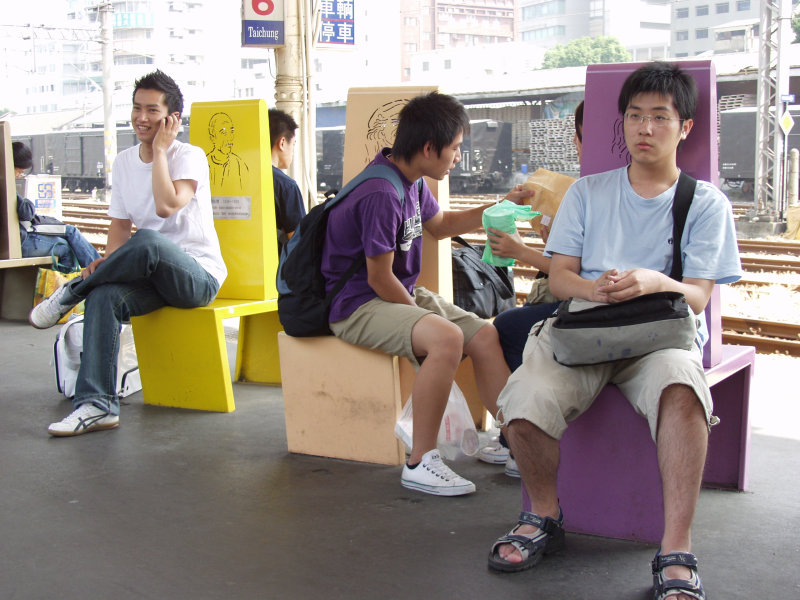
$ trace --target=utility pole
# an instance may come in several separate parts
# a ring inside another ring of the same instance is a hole
[[[779,124],[783,106],[780,95],[789,93],[789,78],[788,47],[790,43],[790,0],[762,0],[760,18],[760,40],[757,102],[758,108],[755,175],[756,186],[755,211],[776,218],[782,218],[785,206],[783,170],[784,158],[784,136]]]
[[[97,6],[101,19],[102,70],[103,80],[103,103],[104,125],[104,168],[107,200],[111,200],[109,196],[112,186],[112,166],[117,153],[116,123],[113,114],[113,90],[114,86],[113,75],[113,27],[112,23],[113,5],[109,2]]]
[[[307,203],[313,206],[316,193],[316,159],[315,108],[311,96],[310,67],[313,54],[315,19],[310,0],[299,0],[285,3],[284,28],[284,46],[275,49],[276,66],[275,95],[277,108],[291,114],[298,124],[298,142],[289,174],[296,180]]]

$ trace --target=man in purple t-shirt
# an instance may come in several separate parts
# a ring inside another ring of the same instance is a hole
[[[436,448],[438,431],[455,374],[463,355],[472,357],[479,394],[488,410],[496,416],[496,400],[510,373],[502,354],[496,330],[491,324],[459,308],[425,288],[414,287],[421,268],[423,228],[439,240],[480,228],[484,206],[462,211],[442,211],[426,184],[419,189],[416,181],[424,175],[441,181],[461,159],[460,146],[464,134],[469,132],[469,118],[462,104],[452,97],[434,92],[411,100],[401,111],[394,147],[383,149],[370,164],[387,165],[398,173],[403,184],[405,199],[402,207],[395,187],[384,179],[370,179],[361,184],[330,212],[323,254],[322,269],[329,291],[354,261],[365,255],[367,263],[346,283],[331,305],[330,326],[334,335],[350,343],[408,358],[418,370],[413,387],[413,446],[401,479],[402,486],[431,494],[451,496],[475,492],[474,484],[452,472],[442,461]],[[518,188],[509,193],[517,203],[529,194]]]

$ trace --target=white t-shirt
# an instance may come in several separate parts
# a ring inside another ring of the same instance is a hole
[[[119,153],[114,162],[112,173],[112,196],[108,212],[110,217],[132,221],[138,229],[151,229],[161,233],[199,263],[221,285],[226,277],[227,270],[221,255],[218,237],[214,227],[209,180],[209,169],[205,154],[201,148],[175,140],[166,152],[170,176],[173,181],[186,179],[196,181],[197,187],[195,194],[187,204],[168,218],[159,217],[156,213],[152,189],[152,163],[144,163],[139,156],[139,144]]]
[[[673,232],[672,204],[677,183],[655,198],[644,198],[636,193],[630,184],[626,167],[581,178],[569,188],[557,212],[545,250],[547,256],[557,253],[581,258],[580,277],[595,281],[606,271],[613,268],[623,271],[635,268],[651,269],[669,275],[672,266]],[[698,181],[683,233],[681,244],[684,277],[711,280],[721,284],[734,282],[740,278],[742,273],[731,206],[724,194],[709,182]],[[706,335],[703,316],[699,338],[705,343]]]

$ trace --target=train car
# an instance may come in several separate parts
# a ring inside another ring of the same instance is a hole
[[[740,107],[720,112],[719,141],[719,162],[720,184],[734,189],[739,188],[746,194],[752,194],[754,189],[756,145],[757,107]],[[800,127],[789,132],[786,142],[786,151],[796,148],[800,149]],[[800,105],[790,105],[789,111],[795,121],[800,123]]]
[[[483,193],[506,193],[510,188],[513,175],[512,148],[512,123],[490,120],[475,120],[470,122],[470,134],[464,137],[461,148],[462,159],[450,173],[450,192],[456,194]]]
[[[512,123],[489,120],[475,120],[470,123],[471,131],[462,144],[462,161],[450,172],[450,192],[455,193],[505,193],[510,189],[513,169],[512,162]],[[344,153],[344,126],[318,128],[316,132],[317,152],[317,173],[318,191],[325,192],[341,189]]]
[[[72,130],[30,135],[12,136],[13,141],[20,141],[31,147],[33,162],[33,173],[38,174],[60,175],[63,189],[72,192],[79,191],[84,192],[105,188],[104,163],[104,133],[102,129],[77,129]],[[131,127],[117,129],[117,152],[121,151],[134,145],[137,140]],[[188,141],[188,128],[184,127],[177,137],[182,141]]]
[[[316,130],[317,185],[318,191],[326,193],[340,190],[342,186],[344,154],[344,139],[345,129],[343,125],[335,127],[321,127]]]

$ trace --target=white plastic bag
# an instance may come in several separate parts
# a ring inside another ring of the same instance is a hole
[[[55,368],[57,389],[69,398],[74,396],[77,376],[80,365],[83,346],[83,314],[71,315],[69,319],[60,329],[54,347],[54,353],[51,363]],[[117,366],[117,393],[119,397],[125,397],[138,391],[142,388],[132,330],[130,324],[123,324],[120,333],[119,350]]]
[[[479,438],[466,399],[457,384],[453,382],[444,415],[439,430],[437,444],[443,458],[453,460],[462,456],[473,456],[479,449]],[[410,396],[395,426],[395,434],[404,444],[410,452],[412,445],[413,417],[412,398]]]

